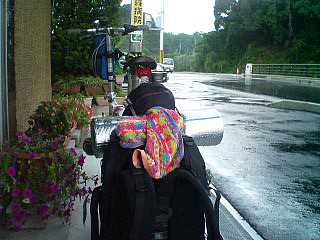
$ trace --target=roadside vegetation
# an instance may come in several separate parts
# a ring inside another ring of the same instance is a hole
[[[283,0],[279,1],[269,0],[216,0],[214,10],[216,31],[204,34],[202,40],[196,45],[196,70],[207,72],[234,72],[237,67],[244,68],[246,63],[320,63],[320,2],[309,0]]]
[[[279,1],[269,0],[216,0],[214,11],[215,20],[212,24],[216,30],[208,33],[180,34],[164,33],[164,48],[166,57],[174,58],[176,71],[223,72],[235,72],[237,67],[243,71],[246,63],[320,63],[320,57],[320,2],[309,0],[283,0]],[[52,45],[53,81],[61,80],[61,76],[80,76],[92,74],[90,61],[94,46],[94,41],[92,37],[78,35],[73,37],[65,32],[68,28],[86,28],[93,27],[93,20],[107,16],[111,25],[119,26],[130,21],[130,5],[120,6],[120,0],[111,0],[106,4],[104,0],[90,1],[79,0],[75,1],[68,1],[58,0],[54,2],[52,26],[53,30]],[[144,54],[159,59],[159,31],[144,33]],[[124,37],[115,41],[117,46],[126,52],[129,44],[129,37]]]

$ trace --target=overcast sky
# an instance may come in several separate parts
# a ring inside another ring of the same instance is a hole
[[[165,32],[182,33],[186,33],[191,34],[195,32],[208,32],[213,30],[214,26],[214,19],[213,12],[214,0],[165,0]],[[158,15],[161,9],[161,4],[162,0],[143,0],[143,5],[144,11],[150,13],[155,17]],[[123,0],[123,3],[131,3],[131,0]]]

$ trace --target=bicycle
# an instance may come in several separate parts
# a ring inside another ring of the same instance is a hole
[[[73,29],[69,30],[69,33],[77,33],[79,34],[84,33],[95,34],[96,47],[92,55],[92,66],[94,74],[109,82],[110,84],[110,88],[105,98],[108,100],[110,108],[109,109],[109,115],[114,116],[119,116],[124,109],[124,105],[119,105],[116,101],[116,96],[114,89],[116,80],[115,67],[115,62],[120,60],[120,58],[124,57],[124,61],[122,61],[123,69],[126,74],[126,78],[129,79],[129,85],[132,83],[129,87],[129,91],[135,88],[141,83],[155,80],[166,81],[167,77],[166,73],[158,70],[152,72],[152,70],[157,69],[157,62],[152,58],[142,55],[142,53],[135,52],[126,54],[119,49],[113,47],[112,38],[116,36],[124,36],[136,31],[145,31],[149,30],[149,27],[145,25],[140,25],[136,26],[128,24],[124,24],[123,27],[101,27],[99,19],[94,22],[96,28],[88,29]]]

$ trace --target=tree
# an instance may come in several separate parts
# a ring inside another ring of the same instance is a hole
[[[107,17],[108,21],[111,25],[117,25],[120,17],[119,12],[121,0],[72,0],[68,1],[60,0],[53,0],[52,15],[52,65],[54,74],[53,79],[58,75],[66,75],[70,74],[77,75],[90,74],[92,70],[90,65],[91,55],[95,46],[94,45],[94,38],[82,35],[72,35],[67,32],[68,29],[82,28],[84,29],[93,27],[93,22],[94,20]]]
[[[320,1],[311,0],[216,0],[214,10],[216,31],[207,34],[197,43],[196,50],[196,68],[200,71],[216,71],[217,67],[226,71],[233,71],[237,67],[245,65],[249,61],[255,63],[311,63],[320,62],[320,31],[319,27],[320,21]]]

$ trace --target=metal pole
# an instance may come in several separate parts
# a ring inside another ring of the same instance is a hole
[[[5,142],[9,140],[9,132],[8,109],[8,94],[7,61],[7,1],[1,1],[0,4],[0,48],[1,52],[0,57],[0,110],[0,144]]]
[[[162,0],[161,18],[161,22],[160,39],[160,45],[159,62],[162,63],[163,63],[164,54],[163,43],[164,25],[164,1],[166,0]]]

